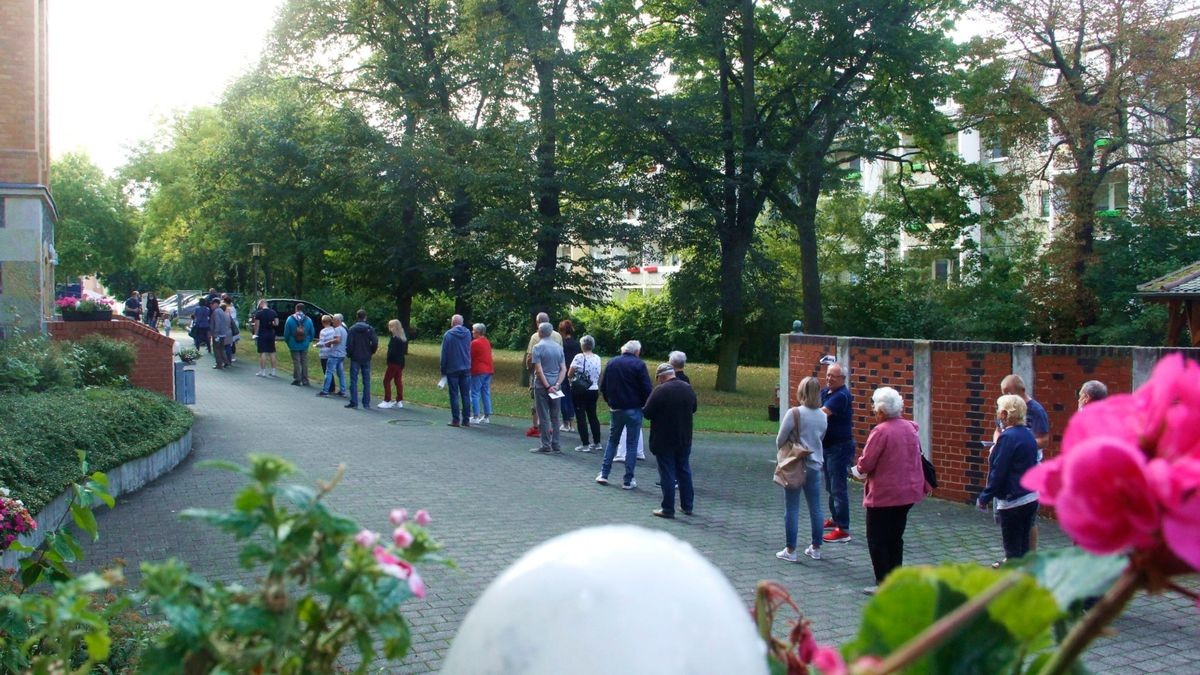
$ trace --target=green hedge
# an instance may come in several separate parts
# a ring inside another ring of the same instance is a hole
[[[138,389],[93,388],[85,390],[55,390],[44,393],[0,396],[0,485],[10,488],[15,496],[23,500],[32,513],[37,513],[77,477],[78,465],[76,450],[85,450],[93,470],[108,471],[128,461],[145,456],[178,439],[192,426],[193,418],[190,409],[156,394]]]

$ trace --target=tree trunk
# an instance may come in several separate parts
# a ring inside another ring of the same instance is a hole
[[[537,175],[535,189],[538,213],[538,227],[536,235],[537,255],[529,289],[530,310],[547,310],[558,309],[552,306],[556,297],[555,292],[558,280],[558,249],[562,240],[562,222],[560,206],[561,186],[557,175],[556,136],[557,119],[554,63],[537,58],[534,65],[538,80],[538,106],[539,137],[535,153],[537,164]]]
[[[805,332],[821,334],[824,330],[816,225],[816,212],[823,176],[806,175],[797,182],[798,203],[778,189],[771,191],[772,202],[779,210],[784,219],[793,224],[796,230],[801,254],[801,265],[802,301]]]
[[[718,391],[737,391],[737,369],[740,350],[744,337],[744,273],[745,261],[749,246],[749,239],[734,232],[734,236],[722,241],[720,267],[721,331],[718,350],[718,367],[714,389]],[[732,212],[727,218],[736,218]]]
[[[295,297],[300,298],[304,298],[305,282],[305,258],[303,252],[296,252],[295,257]],[[263,267],[262,272],[264,276],[264,293],[266,292],[267,280],[267,267],[265,255],[261,260]]]
[[[395,296],[395,303],[397,317],[408,335],[411,325],[412,304],[413,298],[413,291],[411,285],[407,285],[396,289]]]

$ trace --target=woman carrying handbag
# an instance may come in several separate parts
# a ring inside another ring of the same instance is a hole
[[[781,418],[781,425],[777,437],[777,464],[774,481],[784,487],[785,505],[785,527],[786,547],[775,555],[778,559],[798,563],[797,547],[800,496],[803,492],[810,516],[811,542],[803,553],[814,560],[821,560],[820,550],[823,540],[823,517],[820,495],[823,460],[822,440],[827,426],[827,417],[821,409],[819,380],[814,377],[805,377],[795,392],[800,405],[790,409]]]

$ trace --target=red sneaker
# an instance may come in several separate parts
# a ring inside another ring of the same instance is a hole
[[[843,543],[851,541],[851,535],[847,532],[836,526],[834,529],[824,535],[823,540],[830,543]]]
[[[827,530],[831,530],[837,528],[834,522],[830,517],[824,520],[823,529]]]
[[[532,426],[525,432],[525,436],[530,437],[536,437],[540,436],[540,431],[537,426]]]

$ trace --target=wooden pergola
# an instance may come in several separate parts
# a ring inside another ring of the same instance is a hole
[[[1167,346],[1178,346],[1183,329],[1187,325],[1190,336],[1190,347],[1200,347],[1200,260],[1183,268],[1174,271],[1137,287],[1138,294],[1144,301],[1166,304],[1168,309]]]

